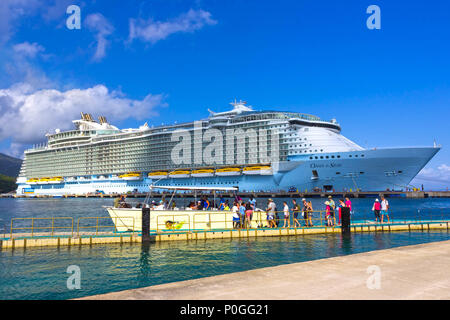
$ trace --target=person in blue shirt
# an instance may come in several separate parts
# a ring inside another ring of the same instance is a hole
[[[220,201],[218,209],[219,210],[223,211],[225,207],[225,202],[224,198],[221,198]]]
[[[209,210],[210,204],[210,203],[206,197],[205,196],[202,200],[203,210]]]
[[[242,203],[241,203],[239,208],[240,220],[240,227],[243,227],[245,219],[245,209],[246,209],[244,204]]]

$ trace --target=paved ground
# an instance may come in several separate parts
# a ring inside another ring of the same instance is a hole
[[[307,262],[284,265],[173,283],[88,297],[84,299],[161,299],[165,300],[176,299],[210,300],[221,299],[227,300],[240,299],[279,299],[283,300],[292,299],[450,299],[450,241],[446,241],[389,249]],[[377,270],[381,276],[377,282]]]

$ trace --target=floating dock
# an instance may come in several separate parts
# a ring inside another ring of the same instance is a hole
[[[15,233],[11,236],[7,234],[3,234],[4,238],[0,238],[0,249],[12,249],[33,247],[52,246],[58,247],[65,246],[76,246],[102,244],[126,244],[141,243],[142,239],[141,234],[137,232],[132,233],[96,232],[94,234],[87,232],[80,233],[75,235],[69,232],[53,233],[47,233],[43,232],[34,234],[24,233]],[[318,226],[319,227],[273,228],[242,229],[222,230],[202,230],[186,232],[160,232],[151,234],[151,242],[170,241],[191,241],[215,239],[234,239],[268,237],[293,236],[316,234],[342,233],[339,226],[332,227]],[[391,223],[379,224],[371,223],[351,224],[351,232],[379,232],[412,231],[445,230],[449,231],[450,224],[450,220],[430,220],[428,221],[408,221],[397,223]]]

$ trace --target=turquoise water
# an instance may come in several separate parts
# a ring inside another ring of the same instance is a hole
[[[77,198],[61,199],[63,198],[47,199],[44,198],[40,199],[0,199],[0,234],[2,226],[6,226],[7,230],[12,218],[35,217],[73,217],[76,221],[79,217],[92,216],[108,216],[107,211],[101,206],[113,205],[113,199],[107,198]],[[388,198],[391,208],[390,214],[393,219],[401,220],[407,218],[438,219],[443,217],[450,218],[450,198],[444,198],[414,199],[398,198]],[[352,218],[357,220],[364,219],[373,219],[373,214],[371,210],[374,200],[370,198],[362,199],[351,199],[354,213]],[[319,198],[313,198],[311,199],[314,210],[325,210],[324,201],[327,199]],[[282,211],[283,205],[283,201],[287,201],[289,207],[292,207],[292,199],[279,199],[274,199],[277,205],[277,210]],[[261,208],[265,208],[268,199],[257,199],[257,207]],[[176,204],[180,206],[189,204],[189,199],[176,199]],[[129,198],[128,201],[132,203],[142,202],[144,199],[139,199]],[[338,199],[334,198],[336,204]],[[296,200],[300,202],[301,198]]]
[[[83,246],[79,247],[17,249],[0,252],[0,299],[66,299],[172,282],[278,265],[312,260],[414,244],[436,241],[449,240],[450,236],[445,230],[431,232],[405,232],[352,234],[350,238],[342,238],[340,234],[297,236],[236,240],[181,241],[152,244],[146,248],[136,244]],[[69,265],[78,265],[81,272],[81,290],[67,290],[66,282],[69,276],[66,272]]]
[[[146,248],[136,244],[112,245],[102,245],[54,248],[32,248],[0,251],[0,299],[66,299],[184,280],[283,264],[313,260],[368,251],[436,241],[450,240],[450,234],[445,230],[428,232],[353,233],[350,238],[342,238],[340,234],[314,235],[250,239],[217,240],[164,243],[152,244]],[[112,204],[112,199],[0,199],[0,217],[7,226],[12,217],[70,216],[76,218],[83,216],[106,216],[106,211],[100,206]],[[450,199],[397,199],[389,199],[392,209],[392,216],[398,219],[420,215],[424,218],[434,218],[449,217],[450,209]],[[372,218],[371,207],[374,199],[353,199],[354,219]],[[81,271],[81,290],[67,290],[66,281],[70,275],[66,272],[69,265],[78,265]],[[315,210],[321,209],[324,199],[312,199]],[[258,206],[262,208],[266,200],[259,200]],[[280,209],[283,199],[276,199],[277,204]]]

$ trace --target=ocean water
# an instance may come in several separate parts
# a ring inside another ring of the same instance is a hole
[[[66,199],[60,198],[50,198],[28,199],[24,198],[14,199],[0,199],[0,238],[4,230],[8,231],[12,218],[43,217],[70,217],[74,218],[75,224],[79,217],[108,217],[108,212],[101,206],[108,206],[113,204],[113,198],[70,198]],[[388,198],[391,208],[390,213],[390,217],[395,220],[399,221],[407,219],[450,219],[450,198],[444,198],[410,199],[402,198]],[[371,210],[375,198],[360,198],[358,199],[351,199],[353,210],[352,220],[360,220],[374,220],[374,216]],[[313,209],[318,211],[325,210],[325,198],[311,198]],[[283,205],[283,200],[287,202],[289,207],[292,208],[292,199],[288,198],[275,198],[274,200],[277,206],[277,210],[282,211]],[[175,199],[176,204],[180,207],[188,205],[191,199]],[[267,203],[267,199],[262,198],[257,200],[257,207],[265,210]],[[144,199],[129,198],[127,201],[134,204],[138,202],[143,202]],[[302,199],[296,198],[297,202],[300,203]],[[338,205],[338,198],[333,199]],[[279,215],[280,219],[282,214],[280,211]],[[228,199],[231,203],[233,199]],[[242,199],[245,201],[249,199]]]
[[[339,234],[292,236],[249,239],[186,241],[169,242],[152,244],[146,247],[139,244],[105,245],[53,248],[48,247],[7,250],[0,252],[0,299],[67,299],[166,283],[279,265],[345,255],[362,252],[436,241],[450,240],[450,234],[446,231],[431,231],[429,232],[354,233],[349,237],[344,238]],[[67,279],[72,275],[67,273],[68,266],[78,266],[80,271],[80,289],[69,290],[67,286]]]
[[[102,245],[57,248],[53,247],[33,248],[0,251],[0,299],[67,299],[147,286],[191,279],[290,263],[305,261],[428,242],[450,240],[450,234],[445,230],[439,231],[409,232],[353,233],[350,237],[344,238],[339,234],[332,234],[244,239],[182,241],[151,244],[145,247],[140,244]],[[106,211],[100,206],[112,204],[112,199],[0,199],[0,216],[7,226],[12,217],[57,217],[106,216]],[[411,199],[391,198],[392,216],[398,218],[403,217],[442,218],[450,217],[450,199]],[[354,217],[360,219],[371,218],[372,214],[370,210],[374,199],[353,199]],[[67,268],[72,265],[79,266],[81,273],[81,288],[73,290],[67,289],[67,280],[71,274],[67,274]],[[313,199],[313,206],[317,211],[322,205],[324,199]],[[258,199],[258,208],[265,205],[266,199]],[[280,209],[283,199],[276,199],[277,205]],[[290,205],[290,199],[286,199]]]

